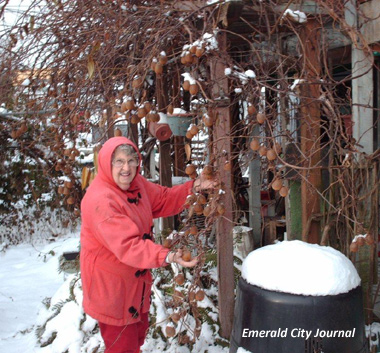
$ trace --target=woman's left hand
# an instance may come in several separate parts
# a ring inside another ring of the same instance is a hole
[[[182,258],[183,254],[183,250],[181,249],[179,249],[175,251],[171,251],[168,255],[168,259],[169,263],[176,263],[184,267],[194,267],[198,262],[198,257],[195,257],[187,261]]]

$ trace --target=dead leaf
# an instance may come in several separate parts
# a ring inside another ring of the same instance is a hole
[[[100,41],[96,41],[93,46],[92,50],[92,54],[93,53],[99,50],[101,46],[101,45]]]
[[[218,22],[222,22],[223,26],[228,27],[228,13],[229,3],[224,4],[220,5],[219,9],[218,18]]]
[[[89,56],[88,61],[88,66],[87,64],[89,78],[91,79],[94,73],[95,69],[95,64],[93,59],[92,56]]]
[[[90,176],[89,180],[89,184],[90,186],[92,182],[96,176],[97,175],[96,171],[93,171]]]
[[[98,151],[94,151],[94,157],[93,155],[95,169],[95,173],[97,173],[98,169]]]
[[[189,144],[185,144],[185,149],[186,157],[187,161],[190,161],[191,159],[191,151],[192,153],[191,146]]]
[[[31,33],[34,29],[35,21],[35,17],[33,16],[30,17],[30,21],[29,25],[30,27],[30,31]]]
[[[89,184],[89,183],[91,176],[91,171],[88,167],[84,167],[82,170],[81,183],[81,187],[83,191]]]

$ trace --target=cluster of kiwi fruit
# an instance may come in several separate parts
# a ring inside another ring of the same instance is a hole
[[[359,235],[355,237],[350,245],[350,251],[355,253],[359,251],[359,248],[366,244],[371,246],[372,245],[374,244],[374,236],[373,238],[372,234],[366,234],[364,235]]]
[[[282,151],[281,145],[273,139],[272,143],[267,145],[260,143],[260,137],[254,136],[251,141],[250,146],[251,150],[258,152],[261,157],[265,157],[269,163],[275,163],[275,162]],[[271,183],[272,190],[278,191],[280,196],[285,197],[288,195],[289,191],[288,186],[284,185],[284,181],[279,177],[275,177]],[[248,105],[248,114],[251,115],[257,114],[256,115],[256,119],[259,124],[264,124],[267,119],[265,113],[258,113],[256,114],[256,110],[253,105]]]

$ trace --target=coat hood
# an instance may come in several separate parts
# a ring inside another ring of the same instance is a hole
[[[113,137],[106,141],[102,147],[99,152],[98,159],[98,173],[97,177],[109,184],[115,187],[119,188],[113,179],[112,174],[112,167],[111,163],[112,159],[112,155],[116,148],[121,145],[126,144],[132,146],[138,155],[139,160],[139,164],[137,168],[136,175],[128,191],[133,191],[137,186],[135,182],[138,175],[140,171],[141,156],[135,144],[130,140],[124,137]]]

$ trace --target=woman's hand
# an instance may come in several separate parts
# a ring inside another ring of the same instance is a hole
[[[183,250],[181,249],[179,249],[175,251],[170,251],[167,256],[167,262],[170,263],[176,263],[184,267],[194,267],[198,262],[198,257],[195,257],[188,261],[187,261],[182,258],[183,254]]]

